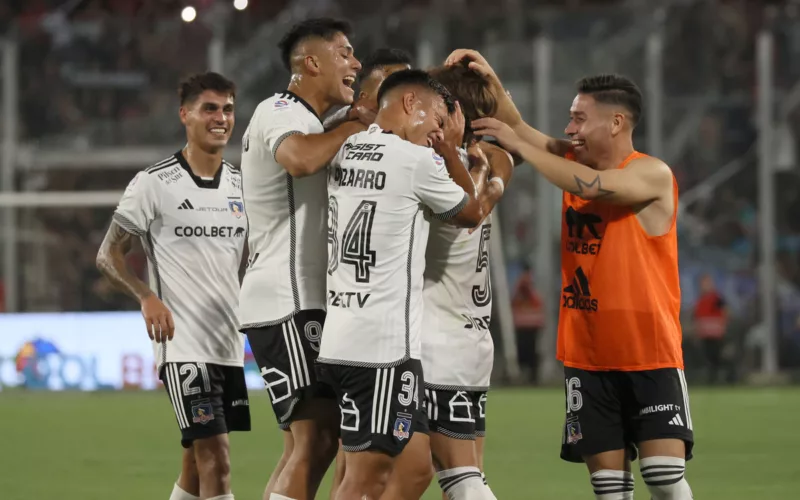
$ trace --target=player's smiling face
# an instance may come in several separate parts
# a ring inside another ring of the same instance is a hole
[[[407,140],[418,145],[430,147],[435,143],[443,139],[443,129],[447,115],[447,109],[443,99],[438,95],[432,92],[418,91],[413,94],[410,106],[406,105],[409,115],[409,125],[407,129]]]
[[[583,94],[578,94],[575,98],[570,109],[570,120],[565,130],[566,134],[570,137],[574,153],[578,162],[589,165],[593,164],[593,158],[606,149],[613,134],[614,115],[608,106],[598,104],[591,95]]]
[[[188,141],[200,146],[203,150],[211,152],[224,148],[229,140],[235,123],[234,106],[234,98],[230,94],[217,92],[212,90],[206,90],[193,101],[188,102],[180,109],[181,121],[186,127]]]
[[[354,99],[354,91],[352,87],[361,68],[361,64],[354,55],[353,49],[347,37],[339,32],[331,41],[326,42],[319,60],[321,76],[325,79],[330,100],[338,104],[346,105],[352,103]]]

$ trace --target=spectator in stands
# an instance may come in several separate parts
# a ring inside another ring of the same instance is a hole
[[[717,290],[713,278],[708,274],[704,274],[700,280],[701,293],[695,306],[693,315],[694,323],[694,336],[701,344],[706,360],[708,382],[713,384],[721,380],[722,373],[724,340],[728,322],[728,309],[722,296]]]

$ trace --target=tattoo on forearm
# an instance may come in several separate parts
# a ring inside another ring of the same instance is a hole
[[[600,175],[598,174],[589,182],[580,178],[576,174],[574,177],[576,184],[576,189],[569,191],[573,194],[585,198],[590,198],[594,199],[599,198],[613,194],[615,191],[604,189],[602,186]]]
[[[132,297],[139,300],[153,293],[148,286],[129,271],[125,262],[125,255],[132,247],[134,235],[126,231],[116,222],[112,222],[99,251],[97,258],[97,266],[101,273],[117,288]]]

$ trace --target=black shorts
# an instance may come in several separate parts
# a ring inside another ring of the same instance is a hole
[[[486,412],[487,391],[479,391],[448,389],[438,389],[427,385],[425,392],[425,401],[430,430],[454,439],[473,440],[477,437],[484,437],[486,429]]]
[[[243,367],[228,366],[197,362],[167,363],[161,367],[159,377],[167,389],[182,435],[181,443],[184,448],[189,448],[194,440],[206,438],[232,431],[249,431],[251,427],[248,394]]]
[[[331,392],[326,393],[317,383],[314,365],[319,353],[320,341],[326,314],[324,310],[305,310],[297,313],[291,319],[279,324],[265,327],[248,329],[243,332],[247,335],[256,362],[260,370],[271,399],[271,403],[280,428],[287,429],[293,420],[293,412],[300,401],[321,397],[335,397]]]
[[[619,449],[628,449],[630,459],[636,459],[636,443],[657,439],[682,439],[686,445],[686,460],[691,459],[693,444],[692,420],[689,405],[689,398],[683,371],[673,368],[634,372],[606,371],[587,371],[565,366],[566,400],[567,411],[560,458],[572,462],[583,462],[582,457]]]
[[[393,457],[400,454],[415,432],[428,433],[427,418],[420,386],[424,387],[421,360],[411,359],[395,367],[385,368],[375,368],[319,363],[317,369],[321,382],[330,386],[338,398],[341,413],[340,432],[343,450],[347,452],[371,451],[381,451]]]

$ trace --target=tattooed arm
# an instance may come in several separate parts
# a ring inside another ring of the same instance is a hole
[[[135,236],[124,229],[116,222],[112,220],[110,227],[102,243],[96,259],[97,268],[115,287],[139,301],[150,338],[158,342],[172,338],[174,333],[174,323],[171,313],[161,301],[152,291],[148,285],[136,277],[128,268],[125,262],[125,255],[130,251]]]
[[[483,118],[474,122],[476,133],[494,136],[507,149],[520,155],[552,183],[561,189],[588,200],[601,199],[605,202],[622,205],[635,205],[656,200],[672,192],[672,172],[666,164],[654,157],[645,157],[632,161],[627,168],[602,171],[598,171],[584,165],[554,155],[526,142],[518,136],[506,125],[492,118]]]
[[[125,230],[113,220],[109,229],[102,243],[96,259],[97,268],[115,287],[140,302],[153,293],[150,287],[130,272],[125,263],[125,256],[131,250],[134,239],[134,235]]]

